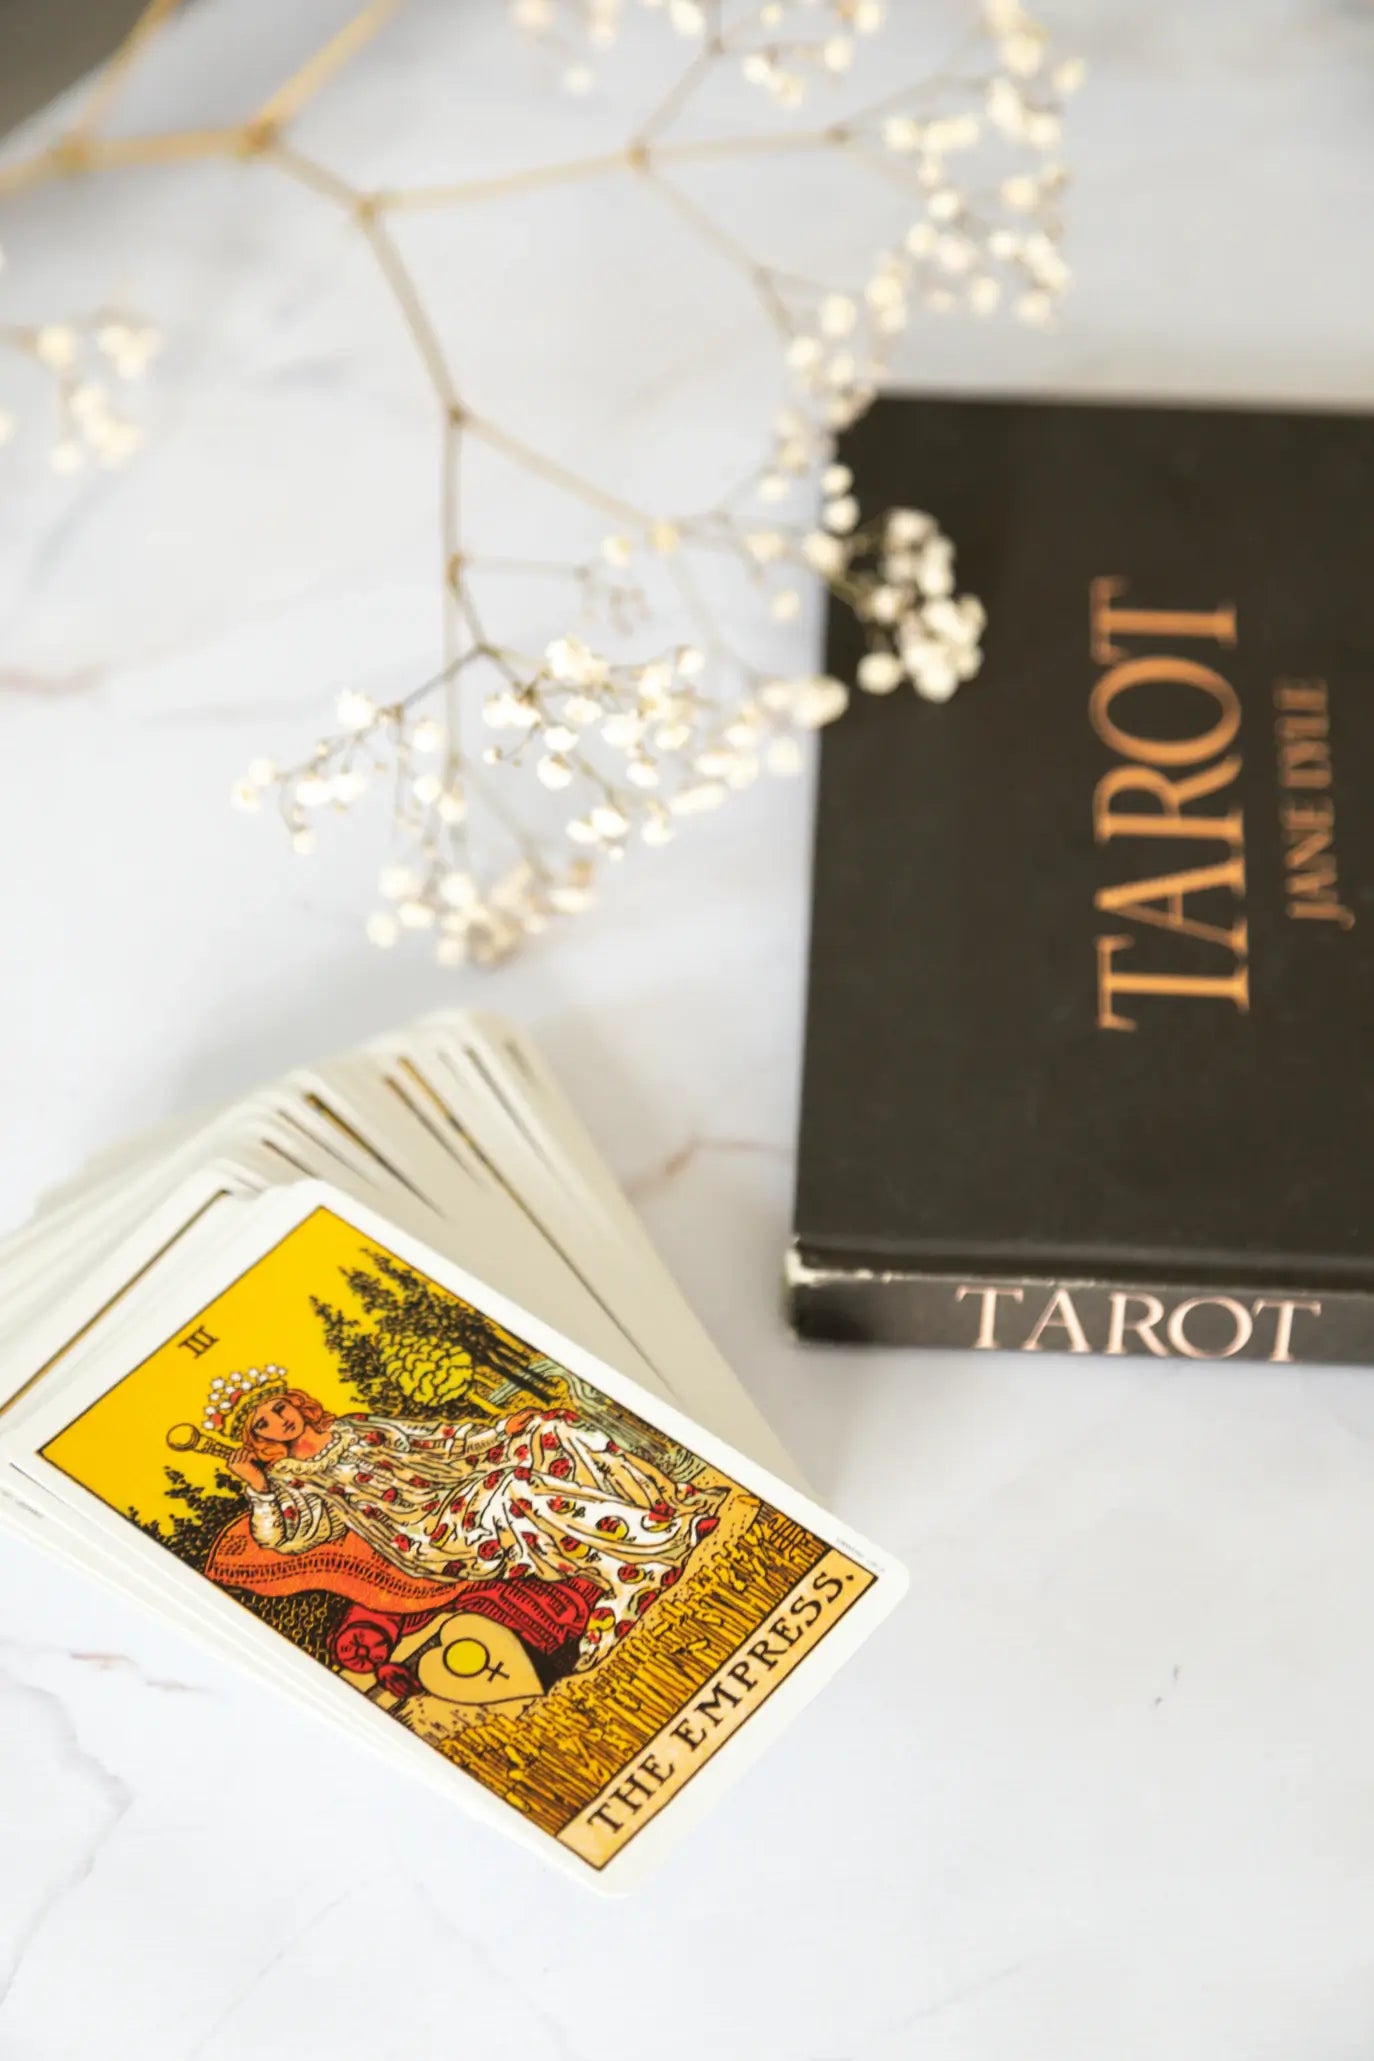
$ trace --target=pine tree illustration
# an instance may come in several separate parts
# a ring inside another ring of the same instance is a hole
[[[131,1522],[197,1572],[203,1572],[216,1542],[226,1526],[243,1515],[245,1507],[239,1483],[222,1470],[217,1470],[214,1485],[206,1488],[188,1479],[178,1468],[164,1468],[169,1506],[163,1520],[141,1518],[133,1507],[126,1512]],[[261,1597],[246,1591],[230,1590],[238,1602],[315,1658],[328,1659],[330,1638],[345,1606],[342,1598],[318,1590],[285,1597]]]
[[[242,1512],[244,1505],[237,1484],[221,1470],[217,1470],[214,1487],[204,1487],[190,1480],[178,1469],[168,1465],[164,1470],[168,1498],[183,1507],[169,1510],[163,1524],[141,1522],[132,1508],[128,1515],[172,1549],[178,1558],[202,1572],[215,1541],[226,1523]]]
[[[368,1250],[375,1272],[360,1268],[344,1271],[346,1283],[373,1321],[370,1330],[341,1318],[337,1346],[325,1331],[333,1349],[352,1354],[359,1369],[359,1384],[369,1396],[401,1396],[407,1405],[440,1411],[460,1406],[475,1413],[490,1412],[495,1390],[512,1388],[547,1404],[555,1393],[548,1379],[531,1366],[531,1352],[509,1333],[467,1303],[432,1284],[382,1251]],[[376,1359],[366,1365],[356,1339],[365,1336]]]
[[[320,1320],[326,1345],[338,1362],[341,1370],[373,1413],[386,1417],[402,1416],[411,1398],[389,1371],[384,1353],[375,1335],[356,1319],[348,1317],[318,1297],[311,1297],[312,1306]]]

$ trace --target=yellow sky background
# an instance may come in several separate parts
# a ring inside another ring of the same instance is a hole
[[[315,1211],[219,1296],[185,1318],[168,1340],[44,1447],[44,1457],[123,1514],[132,1505],[142,1518],[165,1518],[173,1508],[166,1496],[165,1468],[171,1463],[193,1481],[209,1487],[221,1462],[212,1455],[174,1452],[165,1444],[168,1427],[185,1421],[200,1426],[211,1378],[275,1361],[286,1369],[289,1383],[311,1392],[333,1411],[356,1411],[363,1400],[341,1377],[310,1301],[312,1294],[352,1317],[364,1315],[339,1270],[368,1264],[368,1248],[383,1249],[325,1209]],[[197,1357],[178,1343],[201,1324],[219,1341]]]

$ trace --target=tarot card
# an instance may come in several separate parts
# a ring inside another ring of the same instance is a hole
[[[625,1887],[860,1643],[901,1594],[901,1570],[774,1476],[348,1195],[306,1182],[250,1204],[229,1235],[122,1302],[120,1324],[93,1323],[53,1381],[39,1381],[1,1421],[0,1458],[25,1492],[128,1573],[137,1594],[166,1596],[202,1630],[463,1802],[474,1815],[602,1887]]]

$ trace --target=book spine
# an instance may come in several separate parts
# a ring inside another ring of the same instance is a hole
[[[786,1287],[788,1318],[799,1337],[836,1343],[870,1343],[948,1349],[1073,1353],[1189,1360],[1374,1365],[1374,1293],[1085,1277],[1066,1278],[885,1268],[817,1262],[795,1246],[787,1255]]]

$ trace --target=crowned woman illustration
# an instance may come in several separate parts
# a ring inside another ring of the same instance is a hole
[[[352,1608],[334,1648],[341,1666],[374,1671],[385,1684],[389,1658],[406,1635],[444,1606],[476,1614],[521,1639],[540,1677],[591,1668],[626,1635],[656,1598],[677,1583],[697,1543],[716,1528],[723,1489],[676,1483],[570,1408],[518,1407],[501,1419],[430,1421],[334,1414],[305,1390],[289,1385],[285,1368],[272,1364],[214,1380],[195,1442],[221,1453],[242,1487],[248,1511],[220,1535],[205,1570],[212,1580],[263,1595],[324,1588],[348,1597]],[[402,1669],[388,1686],[399,1696],[412,1686]]]

